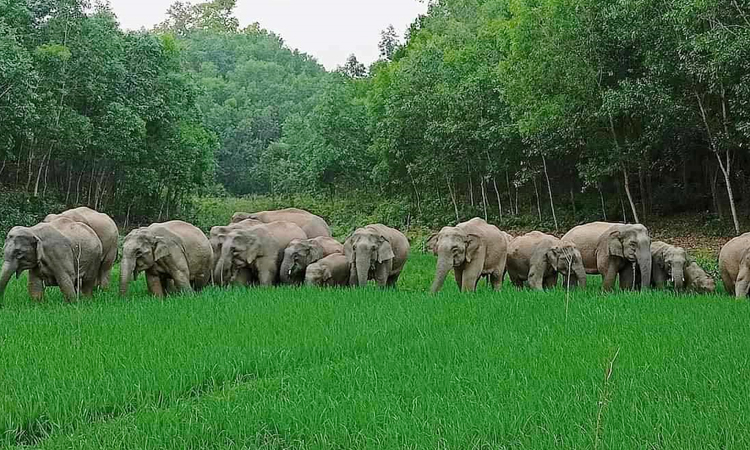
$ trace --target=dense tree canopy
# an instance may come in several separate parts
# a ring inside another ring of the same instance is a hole
[[[80,0],[0,0],[0,175],[3,181],[37,195],[54,191],[68,202],[162,216],[216,183],[233,195],[258,194],[381,195],[410,202],[413,217],[442,216],[461,220],[477,214],[505,221],[528,215],[556,226],[585,219],[646,220],[651,214],[708,210],[739,228],[738,218],[750,211],[750,157],[750,0],[434,0],[402,37],[392,26],[381,32],[379,46],[381,59],[367,68],[352,54],[336,71],[326,72],[312,57],[289,49],[280,37],[254,24],[242,29],[233,14],[236,0],[172,4],[166,21],[150,32],[123,33],[109,9]]]

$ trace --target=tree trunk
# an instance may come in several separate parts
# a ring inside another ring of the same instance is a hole
[[[553,198],[550,181],[548,174],[548,171],[545,157],[542,153],[542,158],[545,176],[547,181],[549,198],[552,211],[553,218],[555,226],[555,231],[558,231],[559,228],[558,223],[556,216],[555,208]]]
[[[29,191],[33,172],[32,168],[34,152],[34,142],[32,141],[29,151],[29,153],[27,179],[25,190],[27,192]]]
[[[469,166],[467,165],[467,170],[469,185],[470,203],[473,208],[475,205],[473,187],[473,183]]]
[[[50,149],[47,155],[43,157],[39,167],[39,169],[37,173],[35,184],[33,195],[34,197],[38,197],[39,191],[39,187],[43,170],[45,167],[45,162],[49,159],[52,150],[50,145]]]
[[[710,181],[710,184],[715,210],[720,220],[723,220],[723,211],[720,199],[718,195],[717,185],[720,169],[717,165],[714,175]]]
[[[573,220],[575,224],[576,220],[577,214],[575,199],[574,192],[574,190],[571,186],[570,191],[571,201],[573,216]]]
[[[646,199],[647,195],[646,194],[645,178],[642,164],[641,164],[638,171],[639,179],[639,189],[641,197],[641,210],[642,214],[641,217],[646,218],[646,208],[647,210]]]
[[[407,169],[416,197],[417,205],[417,207],[420,217],[424,217],[421,209],[421,202],[420,195],[410,169]]]
[[[493,177],[493,184],[497,199],[498,206],[499,210],[499,217],[502,222],[503,219],[503,210],[501,201],[501,197],[497,186],[496,179],[497,178]]]
[[[534,174],[532,177],[533,185],[535,190],[536,204],[537,208],[538,218],[541,223],[542,220],[541,207],[540,196],[537,185],[536,181],[536,177]]]
[[[629,179],[627,171],[624,166],[621,167],[624,178],[624,184],[625,190],[631,209],[632,215],[633,213],[635,223],[640,223],[635,204],[630,190],[629,183]]]
[[[729,199],[730,207],[736,234],[740,235],[740,228],[737,214],[735,201],[731,184],[731,153],[728,149],[725,151],[726,163],[723,162],[713,138],[707,118],[706,112],[701,98],[697,91],[695,93],[712,150],[716,158],[720,168],[723,173]],[[722,106],[725,128],[727,120],[726,105],[724,99],[723,88],[722,91]],[[728,128],[724,131],[728,133]]]
[[[607,222],[607,219],[605,203],[603,195],[601,188],[601,184],[597,181],[597,188],[599,193],[601,204],[603,216],[603,220]]]
[[[79,176],[77,181],[76,190],[76,199],[75,204],[79,206],[80,194],[80,186],[82,178],[85,168],[85,163],[84,166],[79,173]]]
[[[445,177],[449,192],[454,208],[456,219],[456,223],[460,223],[460,218],[457,203],[456,197],[451,185],[450,181],[446,175]]]
[[[624,223],[628,223],[625,206],[624,203],[621,190],[619,183],[615,183],[616,189],[617,189],[618,199],[621,206],[622,216],[622,220]]]
[[[0,174],[1,176],[6,166],[7,161],[7,157],[6,156],[3,160],[2,166],[0,166]]]
[[[68,162],[68,180],[66,194],[65,201],[65,205],[69,205],[68,201],[70,196],[72,180],[73,175],[72,168],[72,163]]]
[[[507,170],[506,171],[506,180],[508,191],[510,209],[510,213],[511,215],[515,215],[513,207],[513,199],[511,185],[509,179],[509,174]]]
[[[485,221],[489,220],[488,219],[488,207],[487,209],[488,204],[486,192],[486,181],[484,177],[483,176],[480,183],[482,195],[482,201]]]

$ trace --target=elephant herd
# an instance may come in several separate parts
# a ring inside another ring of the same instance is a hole
[[[355,230],[343,244],[332,238],[329,226],[321,217],[300,209],[286,209],[253,213],[235,213],[229,225],[212,227],[208,236],[195,226],[182,221],[170,221],[136,229],[125,237],[122,247],[120,274],[120,294],[126,296],[130,282],[144,272],[149,293],[159,297],[172,293],[198,291],[210,284],[221,286],[269,286],[277,284],[327,286],[365,286],[370,279],[382,288],[395,286],[409,256],[410,244],[404,233],[381,224],[372,224]],[[671,280],[674,289],[710,293],[715,290],[715,282],[683,248],[652,240],[644,225],[597,222],[576,226],[561,238],[536,231],[514,237],[478,217],[457,225],[445,227],[427,239],[425,246],[437,256],[437,268],[430,292],[438,293],[451,269],[461,291],[474,291],[480,279],[485,276],[493,289],[500,289],[506,272],[514,286],[542,290],[556,286],[560,274],[567,288],[585,287],[587,275],[600,274],[603,278],[602,290],[611,290],[617,280],[621,289],[662,288]],[[90,296],[96,287],[107,288],[110,282],[110,273],[118,254],[118,229],[109,216],[85,207],[46,216],[43,222],[31,227],[15,227],[7,234],[0,280],[0,300],[12,275],[28,270],[28,290],[32,299],[41,300],[46,286],[58,286],[68,301],[82,295]],[[723,282],[728,292],[744,298],[750,289],[750,232],[728,241],[720,252],[719,265]]]

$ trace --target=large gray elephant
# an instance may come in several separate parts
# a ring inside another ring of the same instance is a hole
[[[636,276],[636,269],[640,274],[641,285],[645,290],[651,283],[652,261],[650,247],[651,241],[647,228],[640,224],[621,224],[602,222],[594,222],[575,227],[563,236],[562,240],[573,242],[581,253],[587,274],[602,274],[604,279],[602,287],[605,291],[613,290],[615,279],[619,276],[619,282],[621,289],[637,289]]]
[[[679,291],[685,287],[685,268],[689,262],[689,258],[687,252],[684,248],[673,246],[662,241],[652,241],[651,245],[652,265],[652,274],[651,285],[656,288],[663,289],[669,279],[673,280],[674,288]]]
[[[0,275],[0,301],[11,277],[15,273],[18,277],[23,271],[28,270],[28,292],[32,299],[39,301],[43,299],[45,286],[58,286],[68,302],[73,301],[79,294],[90,296],[99,279],[102,260],[102,245],[96,234],[88,225],[62,217],[30,227],[13,227],[7,235],[4,247],[4,261]]]
[[[130,281],[135,279],[140,272],[145,272],[148,290],[153,296],[162,297],[174,291],[181,292],[199,291],[210,282],[212,257],[211,244],[201,230],[188,223],[178,220],[152,224],[152,225],[134,230],[126,236],[123,246],[120,277],[120,295],[126,295]]]
[[[302,240],[295,239],[286,247],[280,270],[280,279],[283,284],[302,284],[305,279],[305,272],[307,267],[311,264],[327,256],[338,253],[343,255],[344,249],[342,244],[332,238],[319,236],[314,238]]]
[[[299,226],[306,234],[308,238],[312,238],[320,236],[331,237],[331,233],[330,228],[324,219],[307,211],[295,208],[287,208],[279,210],[258,212],[254,213],[236,212],[232,218],[232,223],[236,223],[248,219],[254,219],[266,223],[281,221],[293,223]]]
[[[326,286],[330,287],[337,286],[341,287],[345,286],[349,286],[350,272],[350,266],[345,255],[341,253],[333,253],[307,266],[305,274],[305,285],[312,286]]]
[[[213,258],[211,268],[213,283],[222,286],[227,284],[228,280],[223,280],[217,279],[213,276],[216,270],[216,264],[221,254],[223,244],[227,237],[234,229],[245,228],[250,228],[264,223],[257,220],[251,219],[247,219],[225,226],[218,226],[212,227],[209,233],[209,241],[211,245]]]
[[[436,293],[441,290],[448,272],[453,269],[456,281],[461,291],[474,292],[479,280],[483,275],[489,276],[490,282],[494,289],[500,289],[505,272],[508,253],[508,246],[507,237],[496,226],[489,224],[481,218],[473,218],[454,227],[443,227],[440,232],[431,236],[427,242],[427,246],[438,258],[435,278],[431,288],[431,293]]]
[[[715,280],[710,276],[690,257],[688,263],[686,266],[684,272],[686,289],[702,294],[707,294],[714,293],[716,288]]]
[[[117,257],[118,251],[118,240],[119,234],[117,226],[110,216],[87,207],[80,207],[68,210],[58,214],[50,214],[45,217],[44,222],[50,222],[60,217],[64,217],[87,225],[96,233],[102,245],[102,259],[99,276],[98,275],[97,286],[106,289],[110,283],[111,270]]]
[[[734,295],[738,298],[743,298],[747,296],[750,289],[750,233],[746,233],[732,239],[722,247],[719,257],[719,268],[722,280],[727,292]]]
[[[221,255],[216,268],[215,279],[227,280],[235,285],[245,285],[252,282],[256,277],[259,284],[263,286],[270,286],[279,283],[279,271],[284,255],[284,251],[291,241],[296,239],[303,240],[307,238],[305,232],[294,223],[279,221],[247,228],[242,228],[231,231],[224,242]]]
[[[508,258],[507,265],[510,278],[516,287],[521,287],[526,280],[532,289],[541,290],[554,287],[557,283],[559,273],[563,274],[565,286],[586,288],[586,274],[581,254],[572,242],[564,241],[554,236],[537,231],[533,231],[517,238],[512,241],[508,250]]]
[[[356,230],[344,243],[344,252],[350,265],[350,285],[364,287],[369,279],[374,279],[377,285],[381,287],[391,287],[395,286],[408,258],[410,250],[410,245],[405,235],[399,231],[381,224],[372,224]]]

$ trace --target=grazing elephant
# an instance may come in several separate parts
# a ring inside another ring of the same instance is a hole
[[[407,260],[410,250],[410,245],[407,238],[399,231],[381,224],[372,224],[356,230],[344,243],[344,252],[350,265],[350,285],[364,287],[369,279],[374,279],[379,287],[394,287]]]
[[[652,261],[650,247],[651,241],[646,227],[640,224],[621,224],[601,222],[594,222],[575,227],[563,236],[562,240],[574,243],[581,254],[586,272],[590,274],[602,274],[604,278],[602,288],[606,291],[613,289],[615,280],[619,273],[619,281],[621,289],[633,289],[637,288],[635,269],[640,269],[640,279],[644,288],[650,286],[651,280]]]
[[[211,228],[209,235],[209,241],[211,245],[213,257],[211,267],[212,280],[214,284],[222,286],[227,284],[213,277],[216,270],[216,264],[221,254],[223,244],[227,236],[232,230],[240,228],[248,228],[263,224],[262,222],[252,219],[246,219],[239,222],[231,224],[227,226],[216,226]],[[220,280],[224,282],[229,280]]]
[[[305,274],[305,285],[312,286],[349,286],[350,266],[345,255],[341,253],[333,253],[307,266]]]
[[[508,252],[507,268],[512,282],[518,287],[523,286],[524,281],[528,281],[530,288],[537,290],[541,290],[554,287],[557,283],[558,273],[562,273],[565,278],[565,286],[579,286],[585,289],[586,275],[581,254],[573,243],[561,240],[554,236],[536,231],[515,238],[511,243]]]
[[[669,279],[673,280],[675,290],[682,290],[685,285],[685,269],[689,260],[688,255],[685,249],[681,247],[676,247],[661,241],[652,241],[651,245],[652,265],[652,273],[651,286],[661,289],[664,288],[666,283]]]
[[[227,280],[236,285],[245,285],[251,282],[257,275],[257,280],[261,286],[270,286],[278,283],[281,264],[284,256],[284,251],[291,241],[296,239],[303,240],[307,238],[305,232],[296,224],[288,222],[272,222],[248,228],[239,228],[231,231],[224,242],[214,276],[217,280]]]
[[[432,294],[440,291],[448,272],[452,267],[459,290],[473,292],[481,276],[487,274],[494,289],[500,289],[506,268],[508,245],[506,236],[496,227],[479,218],[473,218],[467,222],[461,223],[454,227],[443,227],[439,233],[430,236],[426,244],[438,257],[436,274],[431,289]]]
[[[331,231],[324,219],[307,211],[295,208],[287,208],[282,210],[270,211],[265,211],[253,213],[236,212],[232,218],[232,223],[236,223],[246,219],[254,219],[266,223],[281,221],[293,223],[299,226],[306,234],[308,238],[312,238],[321,236],[326,237],[331,237]]]
[[[7,235],[4,247],[4,261],[0,275],[0,301],[11,276],[15,273],[18,278],[24,270],[28,270],[28,292],[32,299],[39,301],[43,299],[45,286],[59,286],[67,301],[72,301],[79,293],[86,296],[91,296],[99,278],[102,259],[102,246],[97,234],[87,225],[64,217],[60,217],[31,227],[13,227]]]
[[[184,292],[199,291],[210,282],[212,258],[213,259],[211,244],[201,230],[191,224],[181,221],[162,222],[134,230],[126,236],[123,246],[120,279],[120,295],[126,295],[130,281],[136,279],[140,272],[145,272],[148,290],[153,296],[162,297],[174,290]]]
[[[80,207],[65,211],[60,214],[49,214],[44,220],[44,222],[50,222],[60,217],[64,217],[87,225],[96,233],[102,245],[102,259],[99,276],[98,275],[97,286],[106,289],[110,283],[110,273],[117,257],[119,232],[116,224],[107,214],[101,213],[87,207]]]
[[[303,240],[296,240],[291,241],[284,251],[284,255],[280,270],[280,279],[283,284],[302,284],[305,279],[305,272],[307,267],[311,264],[329,255],[338,253],[343,254],[344,252],[343,245],[334,239],[329,237],[319,237]]]
[[[707,274],[691,257],[684,271],[685,277],[685,284],[687,289],[702,294],[709,294],[715,292],[716,287],[714,279]]]
[[[724,245],[720,252],[719,259],[719,269],[725,288],[728,293],[732,293],[738,298],[743,298],[747,296],[750,288],[750,233],[746,233],[734,238]]]

